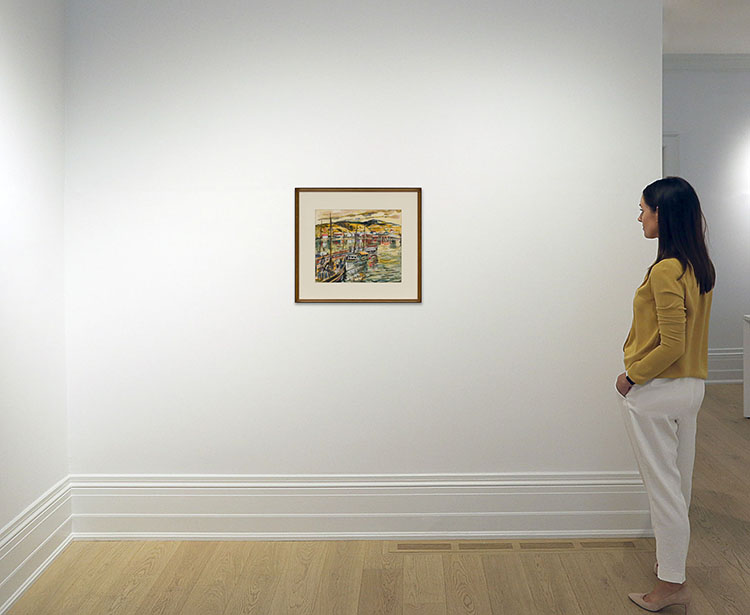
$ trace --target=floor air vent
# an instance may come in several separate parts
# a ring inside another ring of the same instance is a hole
[[[388,552],[395,553],[491,553],[551,552],[576,552],[597,550],[608,551],[641,551],[654,552],[655,548],[653,539],[633,539],[629,540],[614,539],[610,540],[573,540],[569,541],[551,540],[530,540],[510,541],[506,540],[492,541],[448,541],[392,542],[388,543]]]

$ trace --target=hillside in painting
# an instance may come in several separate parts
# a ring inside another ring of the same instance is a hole
[[[355,232],[360,233],[364,230],[368,233],[373,233],[395,235],[401,235],[401,225],[377,220],[370,220],[363,222],[350,222],[340,221],[332,224],[334,234],[351,234]],[[330,224],[318,224],[316,227],[316,236],[319,237],[324,234],[328,234]]]

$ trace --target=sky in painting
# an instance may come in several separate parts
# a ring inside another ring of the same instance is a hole
[[[364,222],[374,219],[393,224],[400,225],[402,210],[398,209],[372,210],[351,209],[347,210],[316,210],[316,223],[328,222],[330,213],[333,224],[339,221]]]

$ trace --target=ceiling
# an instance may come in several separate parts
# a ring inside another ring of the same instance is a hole
[[[750,54],[750,0],[664,0],[664,54]]]

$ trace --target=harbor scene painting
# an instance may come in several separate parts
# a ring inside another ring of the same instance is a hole
[[[399,283],[402,279],[402,209],[363,210],[359,209],[315,209],[315,283]]]
[[[421,207],[422,189],[417,187],[297,187],[295,191],[294,228],[294,299],[296,303],[374,302],[381,303],[405,302],[421,303]]]

